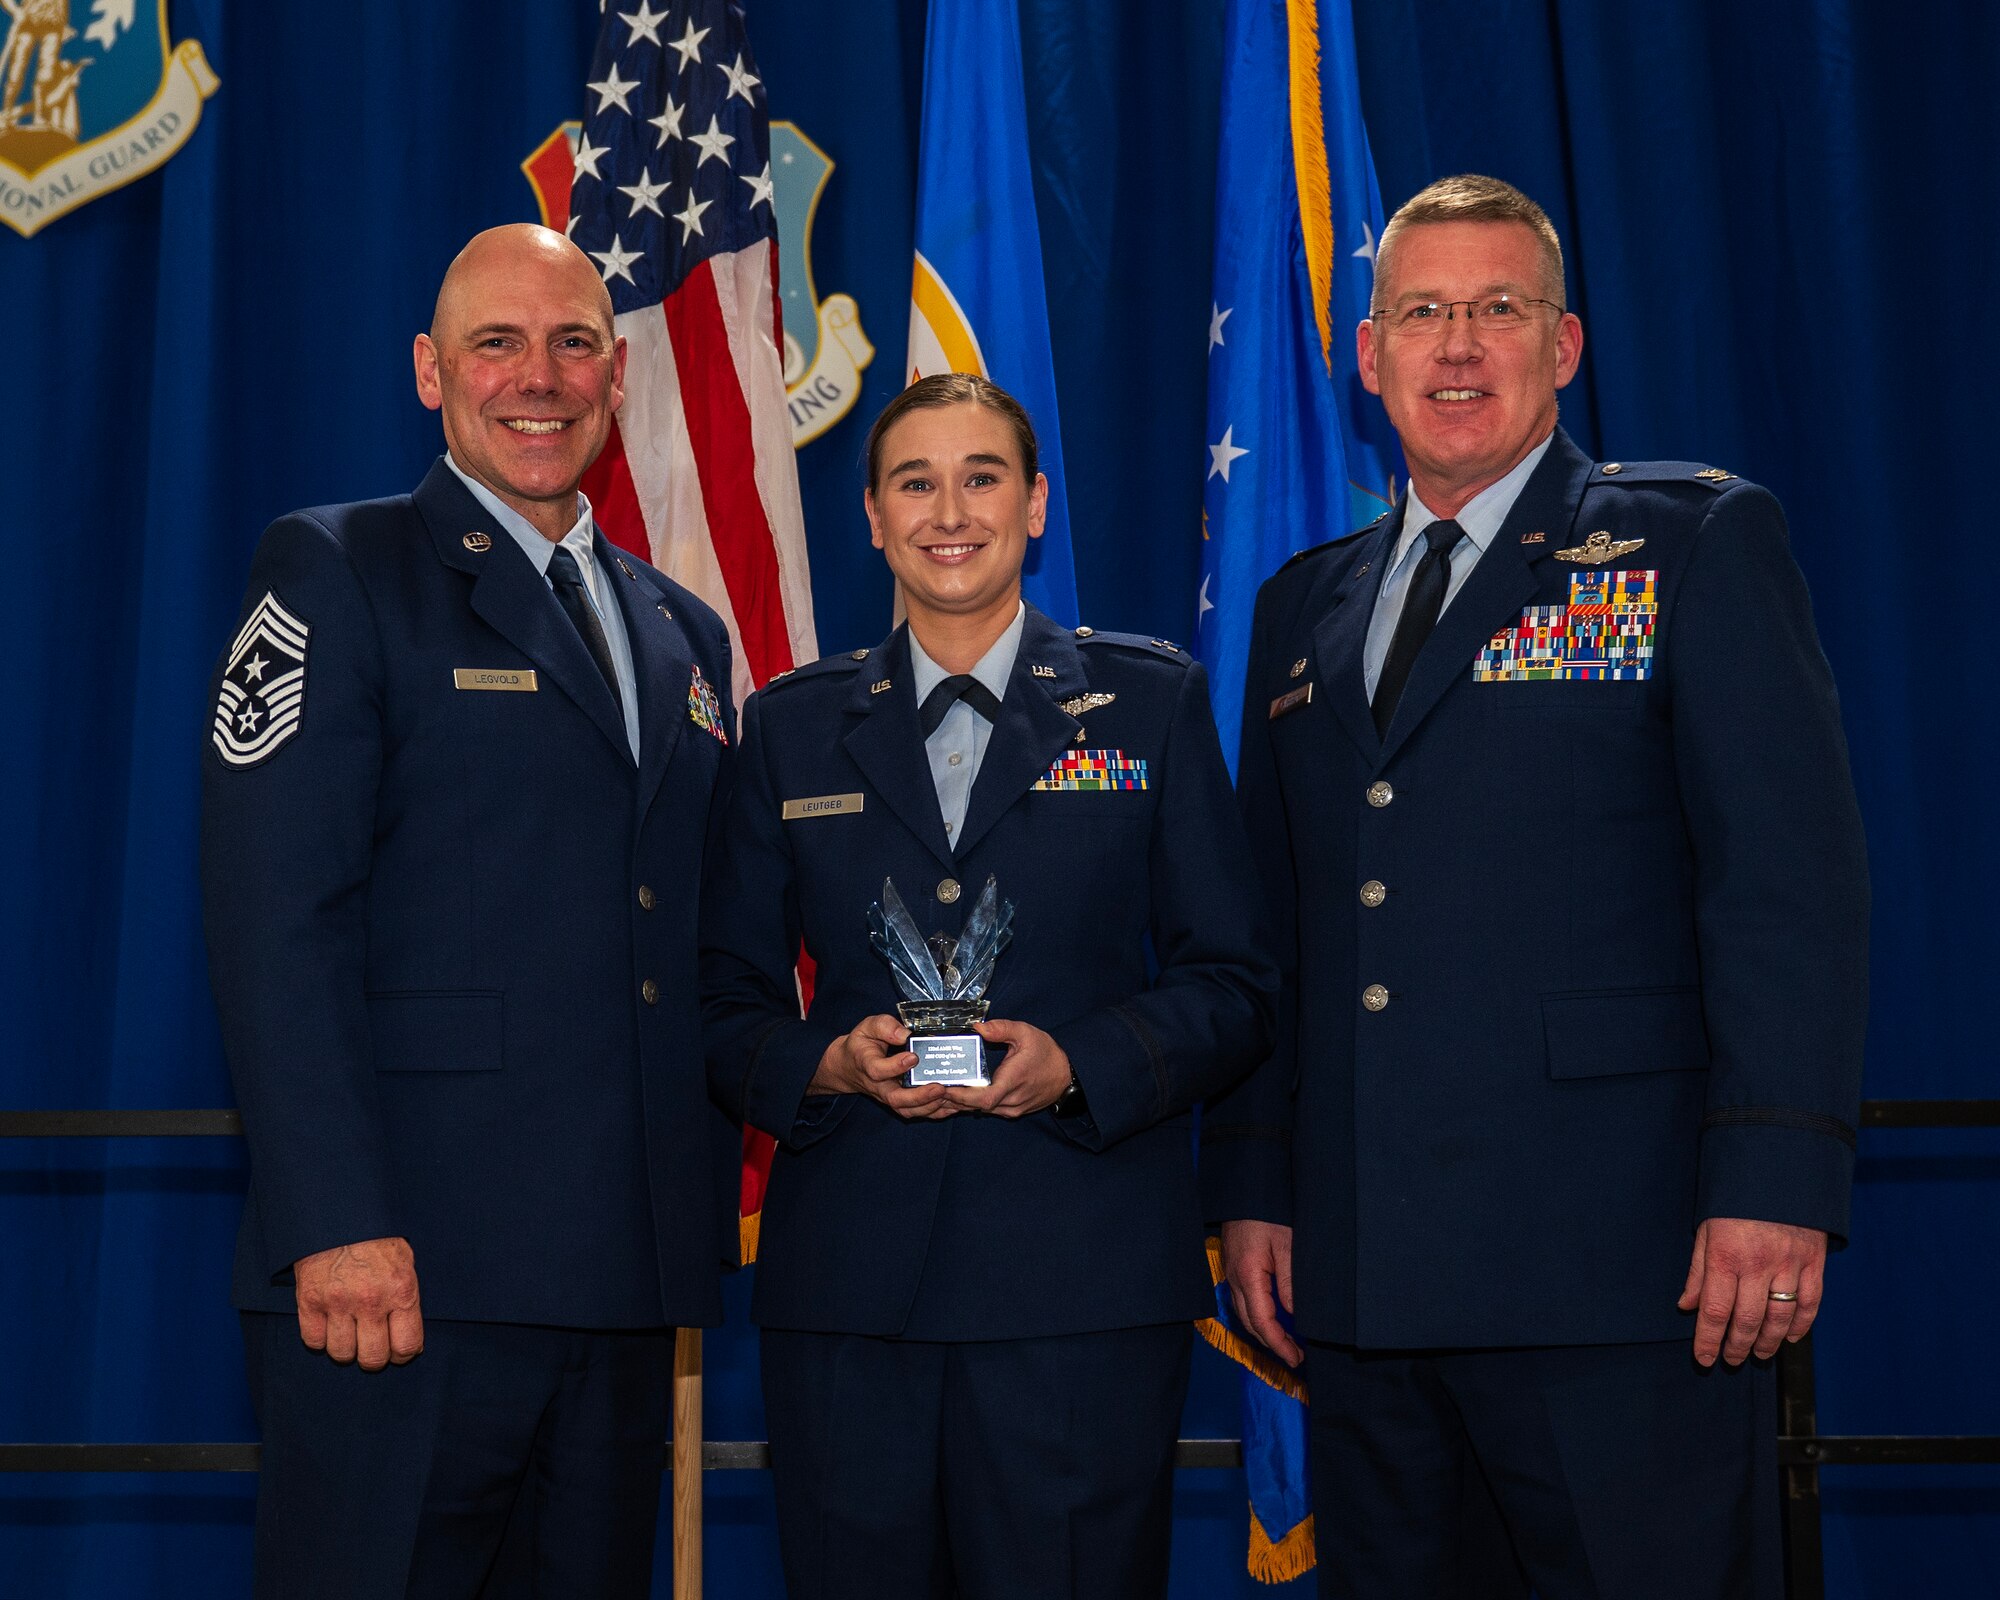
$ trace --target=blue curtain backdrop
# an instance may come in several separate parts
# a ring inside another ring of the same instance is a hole
[[[0,1106],[226,1105],[194,906],[194,794],[207,668],[232,619],[256,534],[287,508],[410,487],[439,442],[411,394],[407,352],[446,260],[474,229],[535,214],[518,163],[578,107],[598,10],[587,0],[304,6],[175,0],[171,35],[200,39],[222,83],[191,142],[165,169],[23,240],[0,234],[0,298],[10,336],[0,427],[15,599],[0,641]],[[1977,811],[2000,771],[1984,679],[1991,638],[1983,292],[2000,244],[1991,200],[2000,135],[1987,111],[2000,31],[1984,6],[1674,0],[1639,9],[1543,0],[1354,0],[1363,85],[1386,204],[1445,171],[1494,170],[1541,196],[1563,229],[1590,344],[1564,418],[1588,447],[1627,457],[1696,456],[1770,483],[1785,500],[1843,693],[1878,885],[1871,1095],[1993,1094],[1986,1021],[2000,852]],[[1220,0],[1022,0],[1024,59],[1082,611],[1094,624],[1173,634],[1192,613],[1197,572]],[[0,1144],[0,1440],[194,1441],[251,1437],[226,1277],[242,1169],[228,1142]],[[901,379],[922,53],[923,0],[752,0],[751,27],[773,102],[837,161],[811,244],[819,293],[852,293],[879,352],[855,412],[800,455],[823,647],[868,643],[885,630],[890,593],[859,510],[859,435]],[[2000,1432],[1990,1332],[2000,1305],[2000,1142],[1988,1135],[1865,1134],[1853,1248],[1835,1263],[1821,1339],[1821,1424],[1831,1432]],[[47,1597],[247,1594],[249,1483],[223,1476],[0,1480],[0,1590]],[[1829,1592],[1842,1597],[1986,1592],[2000,1535],[2000,1472],[1828,1473]],[[1190,1472],[1180,1482],[1174,1595],[1243,1594],[1241,1478]],[[710,1594],[778,1595],[767,1484],[756,1474],[710,1474]],[[708,1340],[711,1436],[762,1436],[739,1284],[732,1328]],[[1234,1380],[1205,1350],[1186,1432],[1234,1432]]]

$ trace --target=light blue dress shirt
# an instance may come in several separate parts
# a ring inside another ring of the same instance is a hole
[[[640,742],[635,670],[630,640],[622,613],[611,588],[612,577],[596,558],[591,506],[580,490],[576,495],[580,516],[561,542],[575,558],[587,594],[605,632],[618,682],[623,718],[633,760],[639,760]],[[471,477],[447,453],[446,462],[470,492],[518,544],[546,581],[555,545],[520,514]]]
[[[970,794],[992,732],[992,725],[962,698],[955,702],[926,742],[926,750],[948,838],[954,843],[965,818]],[[971,670],[971,675],[1002,701],[1017,657],[1025,621],[1024,604],[1007,629]],[[951,675],[925,652],[912,629],[909,638],[915,695],[919,708],[932,689]]]
[[[1421,532],[1438,517],[1420,502],[1413,485],[1408,492],[1400,537],[1386,571],[1365,640],[1363,661],[1366,692],[1371,704],[1413,574],[1421,558]],[[1454,518],[1467,535],[1452,549],[1448,587],[1440,614],[1450,604],[1505,521],[1526,482],[1546,454],[1554,437],[1550,435],[1502,478],[1476,494]]]

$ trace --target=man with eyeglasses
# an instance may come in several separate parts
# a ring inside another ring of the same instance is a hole
[[[1828,1242],[1846,1231],[1865,1015],[1867,886],[1864,846],[1831,679],[1776,500],[1727,471],[1682,462],[1590,462],[1557,424],[1557,394],[1578,370],[1584,331],[1565,303],[1560,245],[1542,208],[1507,183],[1465,176],[1434,183],[1394,215],[1379,240],[1372,314],[1357,330],[1360,374],[1398,429],[1411,477],[1407,495],[1376,525],[1296,557],[1259,595],[1238,780],[1286,983],[1276,1053],[1205,1119],[1202,1175],[1240,1314],[1277,1354],[1306,1369],[1322,1594],[1393,1600],[1535,1591],[1544,1600],[1699,1600],[1780,1592],[1773,1354],[1813,1323]],[[1486,1490],[1498,1506],[1513,1552],[1457,1526]]]

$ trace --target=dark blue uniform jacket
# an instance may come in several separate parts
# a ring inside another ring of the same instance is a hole
[[[1689,1321],[1676,1311],[1698,1218],[1727,1215],[1846,1230],[1865,1014],[1867,892],[1864,848],[1834,691],[1778,504],[1759,486],[1683,463],[1592,465],[1561,432],[1426,644],[1384,739],[1377,736],[1363,689],[1362,646],[1401,515],[1294,560],[1261,590],[1250,659],[1239,783],[1253,849],[1270,892],[1284,985],[1276,1053],[1207,1120],[1202,1162],[1208,1215],[1292,1224],[1298,1326],[1311,1337],[1375,1347],[1546,1345],[1687,1337]],[[1524,676],[1570,638],[1608,629],[1627,678]],[[1563,560],[1596,533],[1634,546],[1610,559]]]
[[[730,1111],[779,1138],[765,1203],[753,1315],[762,1326],[946,1340],[999,1339],[1083,1332],[1200,1317],[1213,1307],[1192,1165],[1190,1108],[1236,1079],[1267,1051],[1275,975],[1258,951],[1242,833],[1199,667],[1169,644],[1060,628],[1032,609],[955,851],[947,840],[919,726],[905,629],[872,651],[821,661],[769,686],[747,702],[738,783],[706,904],[703,967],[711,1085]],[[906,1122],[868,1097],[805,1095],[826,1046],[869,1014],[890,1013],[901,996],[868,939],[867,912],[891,877],[924,930],[956,933],[989,873],[1015,908],[1013,945],[998,958],[991,1013],[1045,1028],[1070,1056],[1091,1115]],[[1088,751],[1144,765],[1145,787],[1099,791],[1037,787],[1058,763]],[[817,967],[810,1014],[799,1019],[793,965],[802,945]],[[849,803],[786,819],[784,803],[844,796]],[[1093,708],[1062,709],[1090,692],[1113,698]]]
[[[412,496],[298,512],[268,529],[254,559],[243,614],[261,626],[234,670],[227,649],[215,680],[220,707],[284,720],[284,695],[260,703],[260,687],[303,656],[303,696],[293,732],[255,754],[212,733],[203,752],[202,879],[212,978],[253,1166],[233,1285],[239,1308],[291,1310],[290,1263],[340,1243],[400,1234],[411,1241],[427,1315],[591,1327],[710,1323],[719,1319],[718,1256],[735,1259],[731,1131],[705,1094],[695,980],[696,919],[705,842],[729,751],[695,714],[706,684],[728,728],[729,644],[719,619],[689,593],[629,555],[608,569],[633,647],[642,751],[635,767],[618,705],[544,579],[441,461]]]

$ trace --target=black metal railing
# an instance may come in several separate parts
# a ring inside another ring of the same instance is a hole
[[[1778,1447],[1786,1542],[1787,1600],[1824,1600],[1819,1473],[1827,1467],[2000,1464],[2000,1436],[1821,1435],[1818,1431],[1811,1337],[1783,1349],[1778,1362],[1780,1409]],[[248,1443],[176,1444],[0,1444],[0,1473],[255,1472],[260,1448]],[[240,1115],[232,1110],[73,1110],[65,1111],[0,1111],[0,1139],[79,1138],[230,1137],[242,1134]],[[1862,1103],[1863,1129],[2000,1128],[2000,1100],[1872,1100]],[[763,1440],[704,1442],[703,1471],[769,1469],[769,1449]],[[1230,1468],[1242,1465],[1241,1442],[1231,1439],[1179,1440],[1175,1464],[1183,1469]]]

